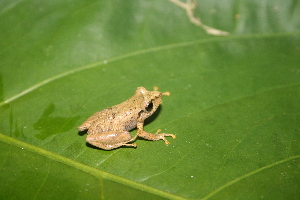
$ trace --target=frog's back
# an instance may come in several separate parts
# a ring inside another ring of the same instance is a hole
[[[78,127],[78,130],[82,131],[88,129],[88,133],[99,133],[110,130],[120,130],[127,131],[131,130],[136,127],[136,121],[131,119],[132,115],[125,112],[121,112],[119,108],[118,108],[114,106],[113,107],[107,108],[103,110],[96,113],[86,120],[82,125]]]
[[[100,122],[100,123],[104,121],[105,121],[105,119],[109,118],[108,115],[108,109],[111,109],[109,108],[105,109],[101,111],[97,112],[87,119],[83,124],[78,127],[78,128],[79,131],[83,131],[91,128],[96,125],[95,124],[95,123]]]

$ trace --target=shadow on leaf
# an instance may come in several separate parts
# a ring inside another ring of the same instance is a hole
[[[50,136],[60,133],[66,132],[67,131],[74,127],[77,121],[80,117],[79,116],[71,117],[58,117],[60,116],[53,117],[49,116],[54,112],[55,108],[54,104],[50,104],[44,111],[41,117],[38,121],[33,124],[34,129],[36,130],[40,130],[42,131],[34,136],[37,138],[43,140]]]

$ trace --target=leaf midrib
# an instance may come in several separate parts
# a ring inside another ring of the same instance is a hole
[[[45,157],[53,160],[67,165],[75,168],[92,175],[98,178],[98,179],[105,178],[109,180],[133,187],[142,191],[148,192],[159,196],[171,199],[176,199],[181,200],[185,198],[168,193],[162,191],[139,183],[117,176],[86,165],[54,153],[29,144],[23,142],[7,136],[0,133],[0,141],[1,141],[10,145],[18,147],[23,149],[29,151],[36,153]],[[300,155],[295,155],[279,161],[270,164],[252,171],[224,184],[211,192],[201,199],[204,200],[209,199],[218,193],[236,183],[251,176],[259,173],[263,171],[295,159],[299,159]]]
[[[180,200],[185,199],[185,198],[168,193],[149,186],[136,182],[117,176],[101,170],[92,167],[78,162],[60,155],[35,146],[21,141],[10,137],[0,133],[0,141],[1,141],[10,145],[13,146],[32,152],[50,159],[57,162],[62,163],[75,168],[89,174],[94,176],[99,179],[101,179],[105,178],[112,181],[125,185],[159,196],[170,199],[176,199]]]

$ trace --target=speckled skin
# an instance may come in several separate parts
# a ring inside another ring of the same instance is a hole
[[[97,147],[105,150],[109,150],[123,146],[131,146],[136,147],[136,143],[130,143],[138,137],[141,137],[148,140],[164,140],[166,144],[170,144],[165,138],[165,136],[171,136],[172,138],[176,138],[176,136],[172,134],[168,134],[164,133],[158,134],[159,130],[154,134],[143,131],[144,120],[154,113],[162,102],[161,97],[170,95],[169,92],[162,93],[158,91],[148,91],[143,87],[138,87],[134,95],[124,102],[96,113],[86,120],[78,129],[80,131],[88,130],[86,140],[89,143]],[[132,138],[129,131],[137,127],[137,134]]]

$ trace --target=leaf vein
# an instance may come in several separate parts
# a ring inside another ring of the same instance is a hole
[[[299,33],[295,32],[297,33],[286,33],[266,34],[264,35],[260,34],[244,35],[240,35],[225,37],[215,37],[198,40],[191,41],[179,43],[165,45],[136,51],[119,56],[113,57],[113,58],[97,62],[77,68],[62,73],[51,77],[32,86],[9,98],[1,102],[0,103],[0,107],[13,101],[45,85],[61,78],[63,78],[69,75],[89,69],[104,65],[110,62],[113,62],[127,58],[149,53],[157,51],[167,50],[182,47],[190,46],[203,43],[212,42],[223,41],[235,39],[241,39],[261,37],[287,36],[294,35],[299,35]]]
[[[203,198],[201,199],[204,200],[208,199],[210,198],[228,187],[229,187],[242,180],[247,178],[251,176],[259,173],[263,171],[279,165],[292,160],[299,159],[300,157],[300,155],[295,155],[297,156],[294,156],[278,161],[265,166],[252,171],[237,178],[219,187],[215,190],[210,193]]]

